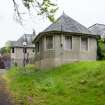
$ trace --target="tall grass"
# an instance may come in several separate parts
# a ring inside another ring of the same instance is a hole
[[[81,62],[69,64],[66,64],[56,68],[49,70],[41,71],[37,69],[31,68],[34,70],[30,70],[24,71],[23,68],[13,68],[7,72],[7,73],[5,76],[8,83],[9,88],[14,98],[15,102],[19,105],[105,105],[105,80],[105,61],[95,61],[93,62]],[[30,69],[29,66],[28,69]]]

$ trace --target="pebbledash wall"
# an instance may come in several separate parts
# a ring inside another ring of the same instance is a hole
[[[24,58],[23,47],[14,47],[14,54],[12,51],[12,47],[11,50],[11,66],[14,66],[12,65],[17,64],[19,66],[23,66]],[[35,52],[33,52],[33,48],[27,48],[27,53],[25,53],[25,59],[26,63],[30,63],[28,64],[32,63],[31,64],[35,61],[33,61],[35,54]],[[29,61],[26,61],[27,60]]]
[[[35,64],[40,68],[50,68],[55,67],[62,64],[66,63],[75,62],[73,61],[91,60],[96,60],[97,58],[97,38],[101,37],[100,36],[96,34],[94,34],[90,31],[84,26],[75,20],[68,16],[64,13],[56,20],[56,21],[49,26],[43,31],[36,36],[33,41],[34,45],[35,43],[36,48],[35,48],[37,53],[35,55]],[[51,37],[51,36],[53,36],[53,41]],[[52,45],[52,41],[53,43],[53,48]]]
[[[64,35],[57,35],[57,33],[56,33],[52,35],[53,37],[53,49],[47,49],[46,46],[46,35],[45,35],[41,38],[40,39],[40,45],[39,54],[38,52],[35,56],[35,64],[40,68],[48,68],[55,67],[62,64],[67,63],[73,62],[74,61],[91,60],[96,60],[97,58],[97,44],[96,37],[87,36],[83,35],[84,36],[80,35],[73,35],[69,33],[72,37],[72,49],[69,50],[65,49],[64,45],[65,43],[65,33],[62,34]],[[85,37],[88,38],[88,50],[84,51],[81,50],[81,37]]]
[[[31,62],[31,64],[35,61],[33,61],[35,53],[35,45],[32,44],[33,37],[35,36],[35,32],[31,33],[33,34],[25,34],[20,37],[20,38],[15,41],[10,41],[11,55],[11,66],[14,66],[12,65],[17,64],[19,66],[23,66],[24,62],[24,51],[25,53],[25,62],[26,64],[30,64]],[[25,47],[23,44],[25,41],[27,44]]]

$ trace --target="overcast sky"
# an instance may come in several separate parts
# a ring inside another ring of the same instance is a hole
[[[22,35],[25,33],[32,33],[32,29],[35,29],[36,31],[36,33],[38,33],[46,28],[50,23],[46,18],[41,17],[37,16],[33,18],[32,16],[31,19],[32,20],[26,19],[26,20],[23,27],[16,22],[13,17],[14,17],[13,5],[12,0],[1,0],[0,5],[0,47],[3,47],[6,41],[11,40],[16,40]],[[57,13],[56,18],[60,16],[63,12],[63,11],[68,15],[79,22],[80,23],[87,27],[88,27],[96,23],[105,24],[105,0],[56,0],[57,4],[58,2],[59,9]]]

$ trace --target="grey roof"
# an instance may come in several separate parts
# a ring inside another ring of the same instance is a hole
[[[91,26],[88,28],[93,34],[97,34],[103,36],[105,35],[105,25],[103,24],[97,24],[99,23],[95,24]]]
[[[23,42],[26,37],[27,41],[27,42],[31,43],[32,41],[32,39],[33,35],[31,34],[24,34],[24,35],[20,37],[17,41],[19,42]]]
[[[10,46],[13,47],[24,47],[23,45],[23,41],[26,40],[27,42],[27,46],[26,47],[34,47],[34,45],[32,43],[33,38],[33,34],[24,34],[24,35],[20,37],[17,41],[10,41]]]
[[[57,19],[57,21],[52,24],[42,32],[55,31],[71,32],[78,33],[93,34],[87,29],[89,28],[87,28],[76,21],[70,17],[68,16],[64,13]]]

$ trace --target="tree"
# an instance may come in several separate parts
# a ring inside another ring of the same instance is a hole
[[[10,54],[10,42],[8,41],[5,43],[5,47],[2,47],[0,50],[0,54],[3,55]]]
[[[0,50],[0,52],[2,55],[7,54],[11,53],[10,52],[10,48],[8,47],[2,47]]]
[[[32,8],[36,11],[38,15],[43,15],[47,17],[51,22],[54,22],[54,17],[55,13],[58,9],[57,5],[54,3],[53,4],[51,0],[21,0],[21,2],[25,9],[26,8],[29,12],[33,9]],[[23,14],[25,13],[21,13],[19,7],[21,6],[19,5],[17,0],[12,0],[14,4],[14,9],[17,15],[17,20],[20,20],[18,21],[22,23],[22,14]]]

